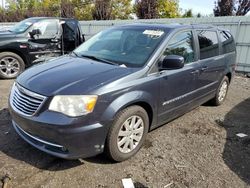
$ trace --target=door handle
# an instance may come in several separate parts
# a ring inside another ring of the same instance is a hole
[[[199,73],[199,70],[194,70],[189,73],[194,74],[195,74]]]
[[[202,72],[208,69],[208,67],[206,66],[202,67],[201,70]]]
[[[55,38],[56,39],[51,39],[51,42],[59,42],[59,40]]]

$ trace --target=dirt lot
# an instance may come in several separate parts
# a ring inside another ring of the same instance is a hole
[[[10,187],[95,187],[122,187],[121,179],[127,177],[131,177],[137,187],[165,187],[169,188],[178,187],[227,187],[250,187],[250,83],[250,79],[236,76],[232,83],[227,100],[221,107],[213,107],[204,105],[169,123],[149,133],[146,142],[141,150],[136,156],[129,160],[121,163],[112,164],[102,155],[92,158],[81,160],[69,161],[56,158],[39,151],[23,141],[15,132],[12,127],[7,107],[8,94],[13,81],[4,80],[0,80],[0,178],[7,174],[11,176]],[[242,138],[235,135],[238,133],[245,133],[249,136]]]

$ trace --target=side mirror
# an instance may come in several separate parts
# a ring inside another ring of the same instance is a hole
[[[162,62],[161,61],[160,70],[166,70],[179,69],[184,67],[184,58],[182,56],[174,55],[167,55],[169,56],[165,56]]]
[[[33,29],[33,30],[29,32],[29,33],[32,39],[35,35],[41,35],[41,30],[39,29]]]

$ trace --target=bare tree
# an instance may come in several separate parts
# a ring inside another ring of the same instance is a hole
[[[136,14],[139,19],[151,19],[156,18],[158,17],[157,12],[157,0],[136,0],[135,3]]]
[[[63,1],[61,1],[61,7],[60,5],[61,11],[61,17],[65,17],[72,18],[75,16],[74,11],[74,6],[72,2],[67,0],[67,1],[65,0]]]
[[[236,11],[236,16],[246,15],[250,10],[250,0],[238,0],[235,7],[234,8],[235,13]]]
[[[250,10],[250,0],[217,0],[217,2],[215,1],[214,15],[217,16],[233,16],[231,15],[241,16],[246,15]]]
[[[111,19],[111,15],[112,9],[111,4],[111,0],[95,0],[95,9],[93,11],[93,19],[98,20],[107,20]]]

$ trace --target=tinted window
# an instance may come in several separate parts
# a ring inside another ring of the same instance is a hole
[[[105,40],[119,40],[122,36],[123,32],[118,30],[119,31],[115,31],[110,33],[105,36],[104,37]]]
[[[156,28],[152,28],[136,27],[132,26],[129,27],[114,28],[102,31],[84,43],[74,51],[79,56],[90,55],[99,58],[114,62],[118,64],[127,66],[128,67],[140,67],[144,66],[147,61],[157,47],[162,41],[167,33],[168,31]]]
[[[73,26],[74,22],[66,22],[66,23],[62,25],[63,29],[63,36],[65,40],[67,40],[71,41],[76,39],[76,35],[75,26],[74,24]]]
[[[187,32],[182,32],[176,35],[171,39],[170,40],[168,45],[165,51],[164,50],[164,55],[179,55],[183,57],[184,57],[185,63],[189,63],[194,61],[194,55],[193,40],[193,36],[191,31],[185,31]]]
[[[223,53],[227,53],[235,51],[235,47],[234,40],[232,36],[229,32],[223,31],[221,31],[220,34],[222,45],[222,49]]]
[[[39,35],[39,38],[53,38],[58,32],[58,27],[57,20],[44,20],[39,22],[38,22],[33,25],[33,29],[40,29],[41,33],[41,35]]]
[[[219,55],[219,48],[217,34],[215,31],[209,31],[203,30],[201,31],[197,31],[198,33],[198,37],[200,49],[200,59],[203,59],[213,57]]]

